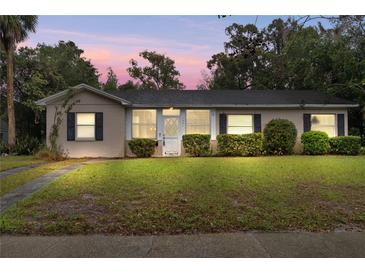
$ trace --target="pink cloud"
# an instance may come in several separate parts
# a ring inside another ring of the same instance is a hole
[[[105,82],[107,73],[107,68],[111,67],[118,77],[120,84],[125,82],[131,79],[126,70],[129,66],[129,60],[133,58],[137,60],[140,64],[144,63],[138,55],[139,51],[135,51],[126,53],[121,50],[121,51],[104,47],[86,46],[88,47],[84,47],[84,52],[83,56],[91,61],[98,69],[101,74],[101,81]],[[181,72],[180,80],[185,84],[187,89],[195,89],[201,78],[201,70],[206,67],[206,63],[207,59],[201,56],[192,53],[190,54],[178,52],[166,52],[166,49],[155,49],[158,53],[163,53],[171,58],[175,61],[176,68]]]

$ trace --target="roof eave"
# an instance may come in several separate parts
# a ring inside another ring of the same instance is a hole
[[[131,103],[130,102],[126,100],[103,91],[90,86],[85,84],[80,84],[73,87],[71,88],[78,90],[85,89],[100,95],[118,102],[122,105],[131,105]],[[66,90],[62,91],[37,101],[35,103],[40,106],[44,106],[53,101],[64,96],[67,92],[69,90]]]
[[[148,108],[159,107],[180,107],[189,108],[187,107],[197,108],[201,107],[202,108],[305,108],[351,108],[358,107],[360,104],[303,104],[247,104],[193,104],[195,105],[189,104],[132,104],[131,107],[137,107],[139,108],[144,107]]]

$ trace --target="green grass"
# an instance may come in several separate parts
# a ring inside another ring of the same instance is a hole
[[[18,167],[41,163],[46,162],[45,160],[41,160],[36,158],[33,156],[10,156],[2,157],[1,155],[0,160],[0,171],[2,171]]]
[[[5,233],[55,234],[98,233],[117,233],[127,235],[237,231],[253,230],[268,231],[294,230],[319,231],[339,229],[365,229],[365,156],[293,156],[288,157],[226,158],[186,158],[121,160],[89,165],[61,177],[52,184],[5,212],[0,218],[0,232]]]
[[[71,159],[73,160],[68,160],[56,162],[52,162],[42,165],[41,166],[24,171],[16,173],[16,174],[5,177],[0,180],[0,197],[22,185],[36,178],[66,166],[72,163],[80,161],[81,160]]]

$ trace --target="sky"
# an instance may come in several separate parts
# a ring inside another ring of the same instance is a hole
[[[59,40],[74,41],[84,52],[84,57],[91,60],[92,64],[96,67],[101,75],[100,80],[105,81],[107,68],[111,67],[116,74],[120,85],[130,79],[126,70],[129,65],[129,60],[133,58],[142,63],[138,53],[144,50],[155,51],[166,55],[174,60],[176,67],[181,74],[180,79],[185,85],[187,89],[195,89],[202,78],[201,73],[203,69],[207,71],[206,64],[212,55],[224,50],[224,43],[227,39],[224,31],[226,27],[234,23],[247,24],[256,22],[257,28],[262,28],[268,25],[276,16],[230,16],[223,18],[216,16],[40,16],[36,33],[30,35],[28,40],[21,44],[34,47],[37,43],[56,44]]]

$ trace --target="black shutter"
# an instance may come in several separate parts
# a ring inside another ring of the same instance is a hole
[[[67,115],[67,141],[74,141],[75,139],[75,113],[73,112],[68,112]]]
[[[254,132],[261,132],[261,114],[254,114]]]
[[[103,114],[102,112],[99,112],[95,113],[95,140],[100,141],[104,140],[103,139]]]
[[[304,132],[310,131],[311,129],[311,114],[303,114],[303,126]]]
[[[344,114],[337,114],[337,128],[338,126],[337,130],[338,136],[344,136],[345,134],[345,125]]]
[[[219,133],[222,134],[226,134],[227,132],[227,115],[223,113],[222,112],[219,116]]]

